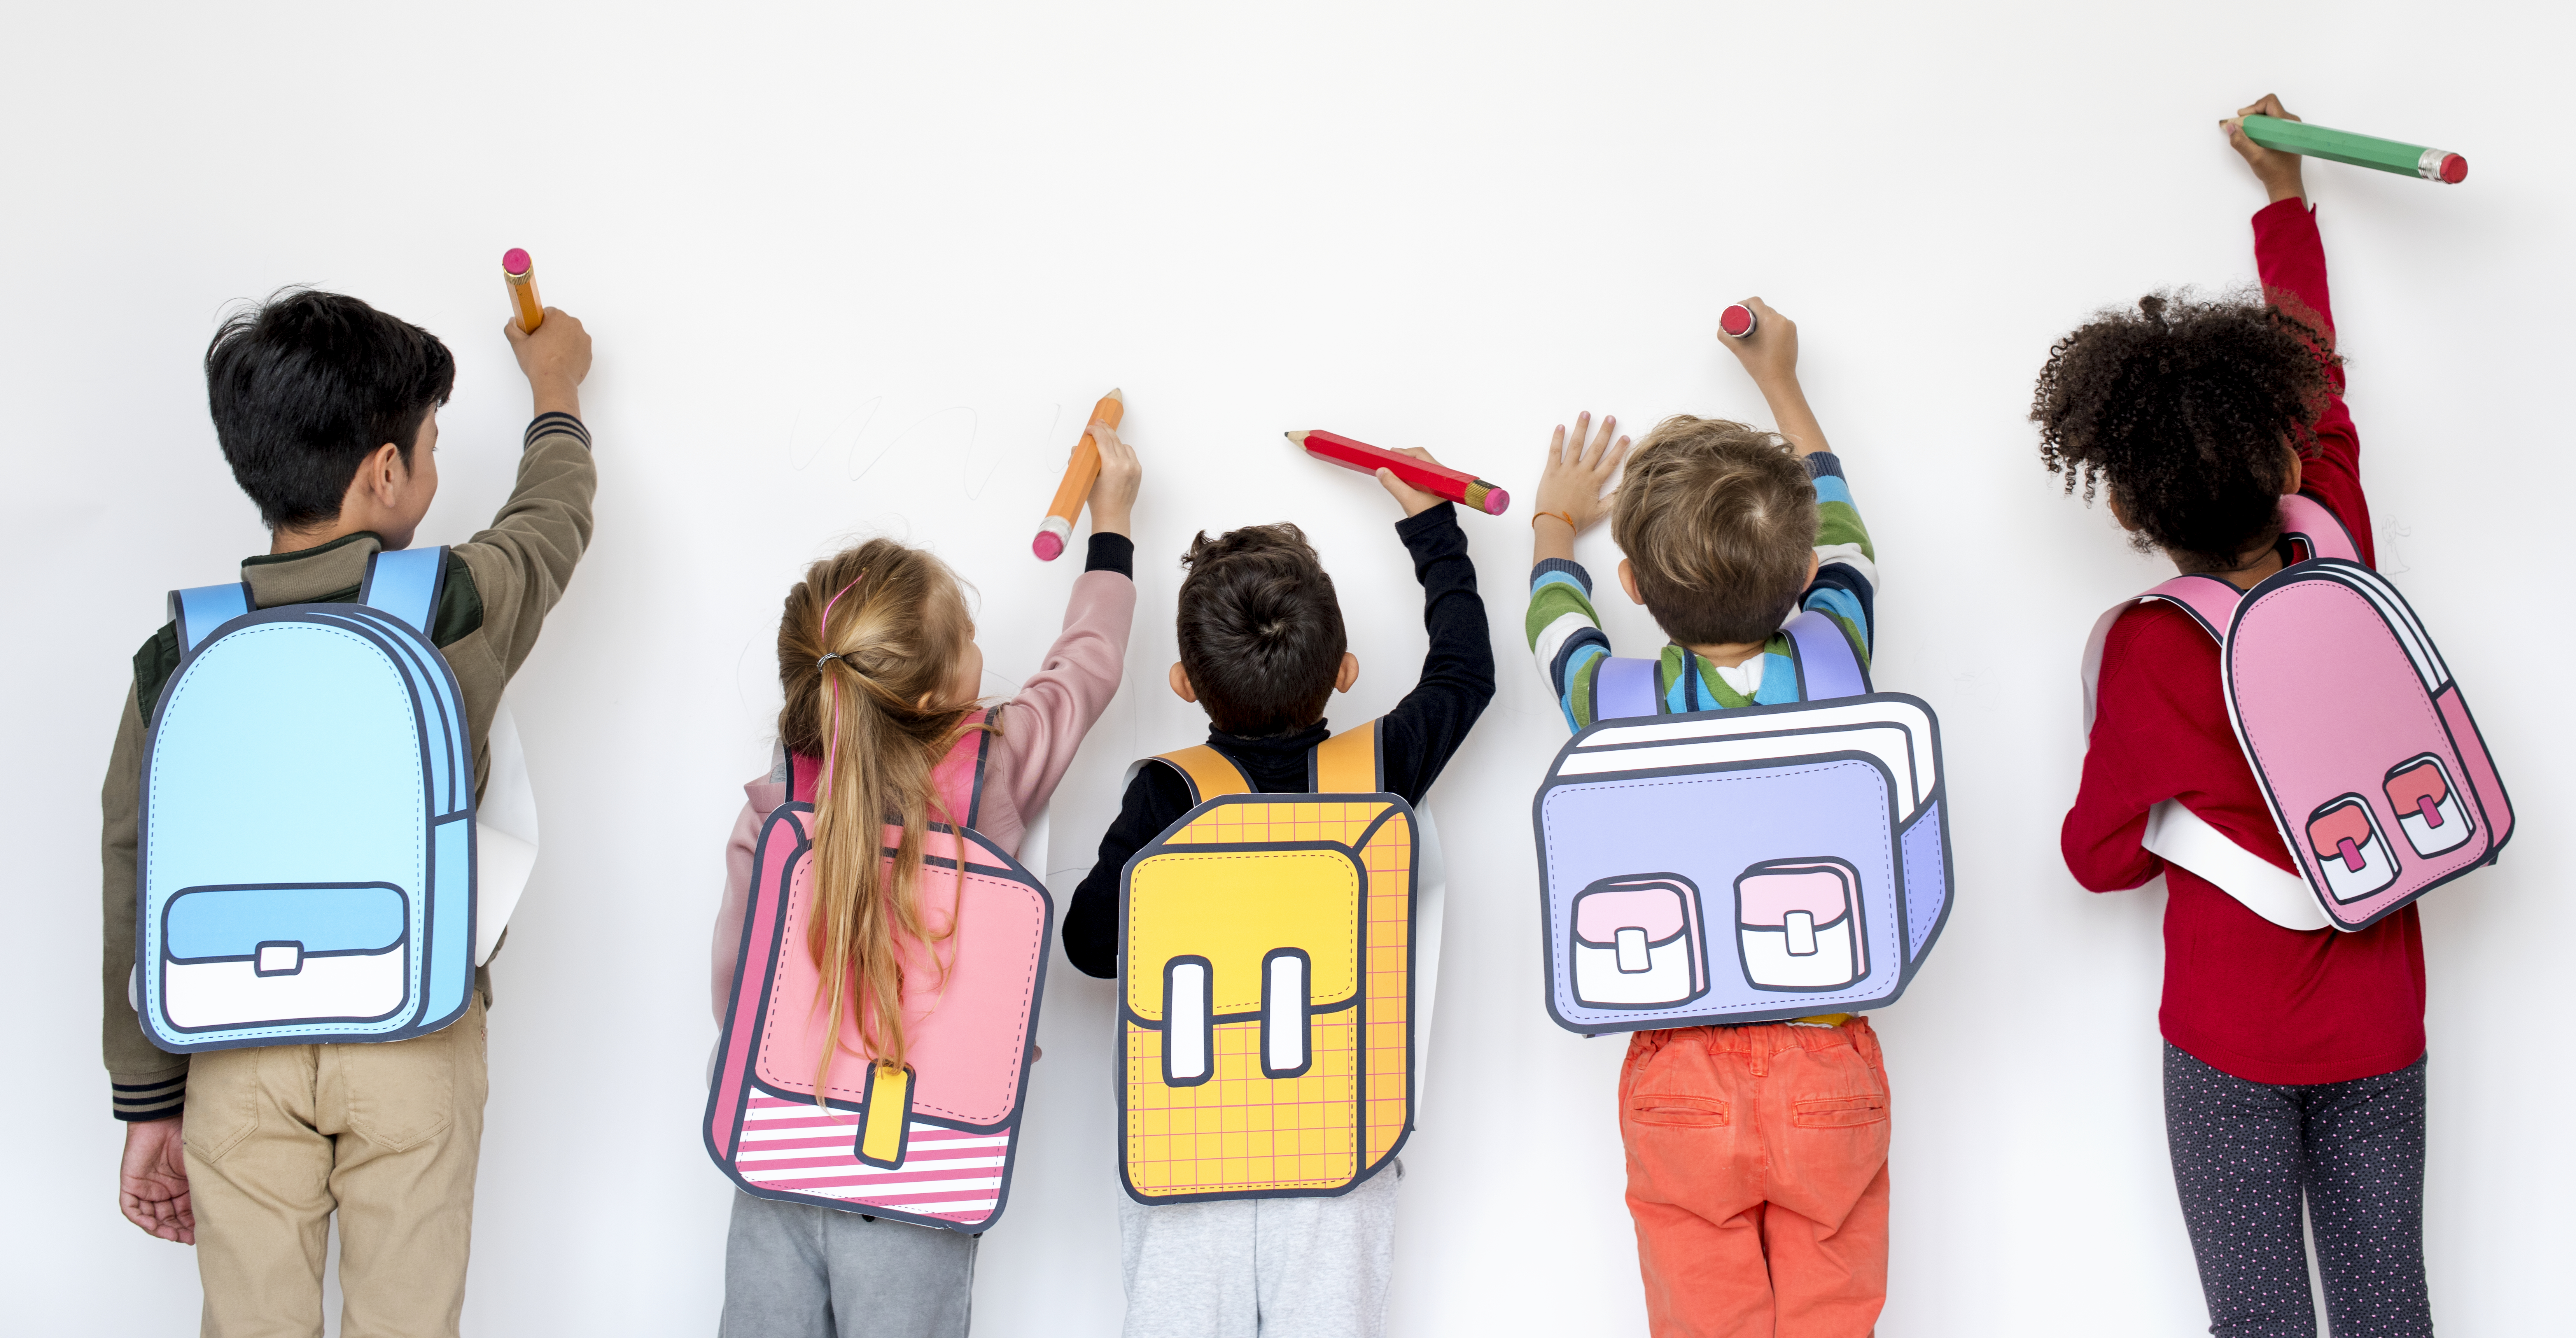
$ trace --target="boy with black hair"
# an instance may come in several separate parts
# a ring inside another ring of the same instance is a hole
[[[1401,1162],[1337,1197],[1243,1198],[1146,1206],[1123,1197],[1120,1203],[1128,1338],[1344,1338],[1381,1332]],[[1309,792],[1309,755],[1331,735],[1323,714],[1333,692],[1348,692],[1358,676],[1331,578],[1297,527],[1278,523],[1196,538],[1183,562],[1190,569],[1178,596],[1179,659],[1168,675],[1174,693],[1205,708],[1212,724],[1207,743],[1262,793]],[[1383,789],[1417,805],[1464,739],[1496,688],[1487,621],[1454,507],[1379,470],[1378,478],[1407,513],[1397,527],[1423,587],[1428,647],[1418,684],[1379,723]],[[1064,944],[1072,964],[1090,976],[1118,976],[1120,882],[1129,858],[1195,807],[1188,780],[1169,766],[1140,767],[1064,917]]]
[[[137,651],[103,791],[103,1045],[116,1118],[128,1122],[119,1198],[126,1217],[154,1236],[198,1246],[207,1334],[320,1330],[325,1246],[332,1213],[340,1214],[345,1329],[370,1334],[456,1334],[461,1310],[485,1086],[484,972],[462,1019],[438,1032],[392,1043],[253,1046],[177,1056],[154,1047],[128,994],[135,961],[138,848],[145,744],[154,705],[184,656],[175,620]],[[234,315],[217,333],[205,357],[210,409],[226,460],[274,537],[270,550],[240,563],[249,607],[356,602],[373,554],[407,548],[436,491],[437,411],[452,390],[454,360],[435,336],[343,295],[297,289]],[[488,772],[487,733],[504,686],[524,661],[591,537],[595,472],[576,392],[591,363],[590,339],[579,321],[551,307],[535,333],[504,325],[535,401],[515,488],[489,529],[449,549],[428,635],[452,671],[467,715],[478,796]],[[333,817],[328,735],[315,736],[313,792],[295,799],[323,824]]]

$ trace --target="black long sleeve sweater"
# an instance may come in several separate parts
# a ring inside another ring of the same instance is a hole
[[[1487,619],[1453,506],[1443,504],[1397,523],[1397,533],[1411,555],[1424,593],[1428,647],[1418,684],[1385,716],[1381,736],[1382,762],[1388,790],[1417,805],[1461,744],[1495,691],[1495,668]],[[1168,766],[1144,766],[1126,789],[1120,814],[1105,832],[1094,867],[1077,888],[1064,919],[1063,936],[1068,957],[1077,969],[1096,977],[1116,976],[1120,883],[1127,860],[1193,807],[1186,783]],[[1296,733],[1254,739],[1211,730],[1207,742],[1234,763],[1260,792],[1294,793],[1307,788],[1306,752],[1330,736],[1329,722],[1320,720]]]

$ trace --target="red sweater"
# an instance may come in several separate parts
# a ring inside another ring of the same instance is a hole
[[[2062,824],[2062,853],[2075,879],[2097,893],[2136,887],[2163,871],[2168,886],[2161,1033],[2174,1045],[2228,1074],[2268,1084],[2313,1084],[2354,1079],[2401,1069],[2424,1053],[2425,974],[2417,910],[2411,905],[2361,933],[2288,930],[2272,924],[2190,871],[2167,864],[2140,845],[2148,810],[2171,797],[2244,847],[2289,872],[2293,866],[2227,718],[2216,641],[2185,613],[2158,601],[2134,607],[2111,629],[2101,664],[2097,712],[2077,798]],[[2267,293],[2295,296],[2332,327],[2324,259],[2312,212],[2299,199],[2274,203],[2253,216],[2258,272]],[[2305,462],[2301,492],[2333,511],[2350,531],[2363,560],[2376,566],[2371,524],[2359,475],[2358,445],[2337,367],[2329,373],[2333,394],[2316,427],[2322,456]]]

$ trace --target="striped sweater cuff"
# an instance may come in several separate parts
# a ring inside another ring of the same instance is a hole
[[[539,437],[550,433],[567,432],[577,437],[587,450],[592,444],[591,435],[581,420],[570,414],[557,411],[537,415],[531,422],[523,438],[523,449],[534,444]]]
[[[113,1113],[117,1120],[128,1122],[146,1122],[177,1117],[182,1113],[187,1074],[184,1068],[175,1074],[133,1082],[111,1082]]]
[[[1566,574],[1578,583],[1583,593],[1588,597],[1593,592],[1593,585],[1587,570],[1578,562],[1568,559],[1545,559],[1535,563],[1530,574],[1533,586],[1543,577],[1551,573],[1561,572]]]

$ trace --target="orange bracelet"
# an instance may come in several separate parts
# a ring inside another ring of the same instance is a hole
[[[1531,520],[1531,524],[1534,529],[1537,518],[1545,516],[1557,518],[1564,522],[1570,531],[1578,529],[1570,513],[1559,511],[1551,511],[1541,510],[1534,513]]]

